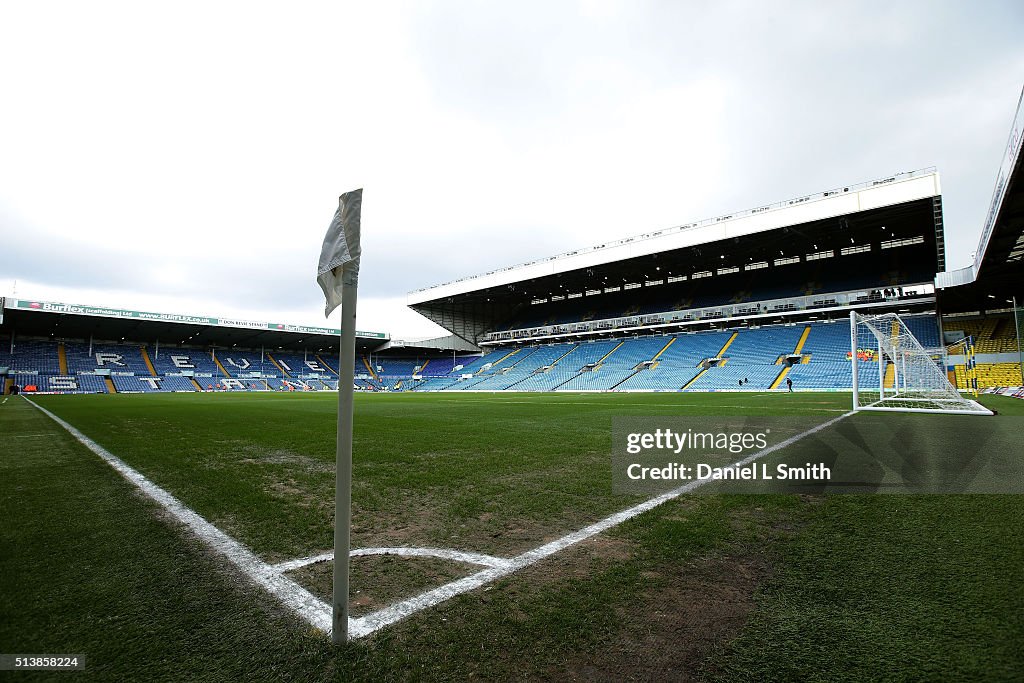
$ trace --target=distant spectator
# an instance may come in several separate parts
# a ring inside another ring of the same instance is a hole
[[[10,394],[12,395],[16,395],[20,393],[20,386],[15,383],[11,385],[10,390]]]
[[[787,378],[786,382],[787,382],[788,391],[793,393],[793,382],[791,378]]]

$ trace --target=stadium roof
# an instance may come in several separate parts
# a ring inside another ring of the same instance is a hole
[[[992,197],[972,265],[955,271],[939,273],[936,278],[936,287],[943,288],[939,299],[945,311],[989,310],[1003,308],[1015,295],[1019,304],[1024,296],[1024,197],[1024,179],[1021,172],[1021,150],[1024,143],[1024,91],[1022,91],[997,175]]]
[[[198,347],[222,347],[304,349],[337,349],[340,330],[327,328],[188,315],[158,313],[0,297],[0,329],[6,334],[74,340],[123,340]],[[357,331],[357,344],[360,349],[374,349],[390,341],[386,333]]]
[[[600,288],[635,287],[655,278],[735,266],[778,256],[781,251],[800,255],[801,262],[808,252],[850,245],[851,237],[860,243],[879,240],[880,228],[888,240],[914,236],[913,259],[929,268],[928,283],[945,264],[939,174],[933,167],[837,188],[605,244],[507,268],[410,293],[407,302],[415,310],[470,341],[479,341],[486,323],[505,318],[524,303],[563,295],[574,296]]]
[[[887,177],[832,189],[699,221],[623,239],[481,274],[410,292],[407,298],[408,305],[415,307],[419,304],[529,280],[623,262],[643,256],[762,233],[777,229],[941,195],[938,171],[932,167],[926,169],[899,173]]]

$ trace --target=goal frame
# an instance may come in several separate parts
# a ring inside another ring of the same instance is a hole
[[[993,412],[974,400],[964,397],[949,381],[944,368],[940,368],[896,313],[885,313],[873,316],[864,316],[854,311],[850,312],[852,387],[853,411],[910,412],[941,414],[993,415]],[[876,373],[872,368],[862,368],[860,354],[863,349],[862,328],[872,333],[868,340],[875,348],[870,348],[878,368]],[[890,324],[899,333],[894,336],[877,331],[876,321]],[[891,387],[887,387],[886,376],[888,368],[892,369]]]

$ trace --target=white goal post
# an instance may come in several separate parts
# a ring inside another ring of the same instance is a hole
[[[992,415],[991,411],[975,401],[961,395],[947,378],[943,353],[936,355],[925,350],[896,312],[867,316],[850,311],[853,410],[863,410]]]

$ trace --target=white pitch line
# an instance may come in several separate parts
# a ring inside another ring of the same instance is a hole
[[[332,607],[261,560],[247,548],[217,528],[166,491],[153,483],[140,473],[83,434],[74,427],[53,413],[26,398],[29,403],[60,425],[81,443],[108,463],[126,479],[163,507],[177,519],[188,527],[208,545],[222,554],[258,585],[267,590],[281,602],[315,627],[329,634],[332,624]]]
[[[492,567],[505,567],[511,564],[511,559],[497,557],[479,553],[466,552],[450,549],[414,547],[374,547],[354,549],[350,551],[350,557],[390,555],[412,557],[433,557],[471,564]],[[320,562],[331,561],[335,558],[332,551],[312,556],[279,563],[272,566],[274,570],[281,572],[287,572]]]
[[[696,480],[610,516],[596,523],[511,559],[507,566],[489,568],[370,614],[350,620],[349,635],[354,638],[364,637],[417,612],[495,581],[650,510],[668,501],[708,483],[713,480]],[[828,427],[853,414],[847,412],[812,428],[731,464],[727,468],[736,468],[746,465]]]
[[[498,568],[510,567],[513,560],[484,554],[447,549],[410,547],[384,547],[380,548],[368,548],[352,550],[351,556],[394,555],[416,557],[435,557],[460,562]]]
[[[271,566],[272,570],[282,573],[295,570],[309,565],[332,560],[334,559],[334,552],[330,552],[283,562]]]

